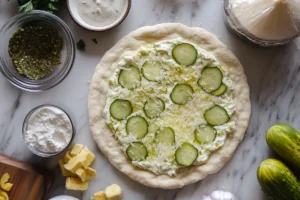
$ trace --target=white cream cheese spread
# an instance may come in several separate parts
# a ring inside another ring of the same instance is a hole
[[[117,64],[117,69],[110,79],[110,87],[105,108],[105,113],[106,121],[117,139],[122,146],[125,154],[128,147],[135,142],[140,142],[144,144],[148,151],[147,158],[143,160],[133,160],[132,165],[151,171],[156,174],[166,174],[170,176],[175,176],[180,168],[184,167],[176,162],[175,155],[176,150],[186,142],[193,145],[198,150],[198,155],[192,165],[201,165],[207,161],[212,152],[220,148],[224,145],[227,135],[235,130],[235,123],[232,119],[221,125],[213,126],[216,132],[216,136],[212,142],[203,144],[195,140],[195,130],[198,126],[207,124],[204,115],[205,111],[216,105],[223,107],[230,117],[234,115],[236,107],[234,102],[233,83],[229,77],[227,68],[219,63],[215,56],[207,51],[181,38],[177,38],[143,46],[136,51],[127,54]],[[160,62],[163,69],[161,73],[161,78],[156,81],[150,81],[141,75],[141,82],[139,86],[133,89],[128,89],[121,86],[119,82],[119,77],[122,70],[126,70],[130,66],[136,66],[141,72],[145,62]],[[220,69],[223,75],[222,81],[227,87],[227,91],[221,96],[214,96],[204,91],[197,83],[202,71],[207,66]],[[189,66],[185,66],[177,63],[173,58],[172,51],[176,45],[183,43],[189,43],[193,45],[197,52],[197,58],[193,64]],[[140,116],[147,120],[148,126],[148,133],[142,138],[138,138],[131,134],[126,129],[127,119],[134,116]],[[190,86],[194,92],[188,102],[184,105],[175,104],[170,96],[175,86],[180,83],[184,83]],[[132,109],[132,113],[123,120],[118,120],[113,117],[110,110],[111,105],[117,99],[126,99],[131,103]],[[150,119],[145,113],[144,106],[149,98],[160,98],[164,103],[164,111],[157,117]],[[160,127],[170,127],[174,130],[175,136],[175,140],[174,144],[155,143],[155,136]]]
[[[82,19],[88,24],[93,26],[100,27],[108,26],[120,20],[120,18],[124,16],[125,13],[128,6],[128,0],[77,0],[77,5],[79,14]]]

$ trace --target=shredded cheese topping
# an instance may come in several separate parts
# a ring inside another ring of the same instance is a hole
[[[234,97],[233,90],[234,85],[228,76],[227,68],[219,63],[214,55],[201,48],[193,44],[196,48],[198,53],[198,57],[195,63],[191,66],[182,66],[175,62],[172,56],[172,49],[178,44],[187,42],[180,38],[169,40],[143,46],[135,52],[126,56],[117,63],[117,69],[110,79],[110,88],[105,109],[106,121],[112,130],[123,149],[125,154],[128,146],[134,142],[142,142],[146,147],[148,151],[148,157],[142,161],[132,161],[133,165],[149,170],[156,174],[167,174],[171,176],[176,175],[182,166],[178,165],[175,160],[175,151],[183,142],[188,142],[195,146],[199,153],[194,165],[199,165],[205,163],[208,159],[211,153],[224,145],[226,139],[226,135],[235,130],[235,122],[231,120],[223,125],[214,127],[217,133],[215,140],[207,144],[200,144],[195,139],[194,131],[199,125],[206,124],[203,114],[208,109],[215,105],[220,105],[226,110],[230,117],[234,114],[236,107],[232,97]],[[145,62],[159,62],[163,68],[162,77],[157,81],[149,81],[141,74],[141,83],[137,88],[130,90],[123,87],[118,83],[118,78],[121,70],[131,66],[135,66],[142,70],[142,67]],[[228,89],[226,93],[220,97],[210,95],[200,88],[197,83],[203,68],[208,65],[212,67],[217,67],[223,72],[223,82],[227,85]],[[137,139],[131,134],[126,132],[126,123],[128,118],[139,115],[143,117],[147,120],[149,126],[147,135],[141,139]],[[130,101],[133,109],[133,113],[124,120],[118,121],[112,117],[109,110],[112,102],[117,99],[125,99]],[[193,88],[194,92],[186,105],[178,105],[171,102],[170,94],[177,83],[184,83],[189,85]],[[143,109],[145,104],[149,98],[159,98],[165,102],[165,109],[158,118],[150,119],[145,115]],[[171,127],[175,133],[175,142],[173,145],[167,144],[158,144],[154,142],[155,134],[161,127]]]

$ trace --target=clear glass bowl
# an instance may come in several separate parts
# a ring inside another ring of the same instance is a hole
[[[76,131],[73,123],[71,118],[69,114],[61,108],[57,106],[49,104],[43,104],[45,105],[41,105],[34,108],[28,113],[24,120],[22,130],[23,139],[26,145],[31,152],[38,156],[46,158],[54,156],[59,154],[63,152],[69,147],[73,140],[76,134]],[[29,120],[35,112],[44,107],[53,107],[60,110],[65,113],[68,117],[72,125],[72,138],[71,138],[69,143],[66,146],[66,147],[61,150],[61,151],[53,153],[49,153],[41,151],[27,144],[25,138]]]
[[[69,73],[73,65],[75,57],[75,43],[71,32],[67,25],[58,17],[50,13],[43,11],[39,11],[35,10],[25,14],[19,14],[14,17],[3,26],[0,31],[0,70],[2,73],[12,84],[21,89],[32,92],[37,92],[44,91],[53,87],[60,83]],[[17,29],[26,25],[33,22],[47,24],[52,27],[59,32],[64,41],[64,46],[62,51],[61,60],[61,64],[57,66],[53,72],[45,77],[39,80],[32,80],[25,77],[19,74],[16,70],[12,63],[11,59],[9,55],[8,50],[9,41],[12,35]]]
[[[231,9],[232,0],[223,0],[225,19],[226,19],[226,23],[230,30],[231,30],[235,33],[241,38],[253,44],[257,45],[261,47],[273,47],[285,45],[291,42],[295,39],[300,36],[300,35],[297,35],[291,38],[287,38],[282,40],[267,40],[259,38],[254,35],[247,30],[241,25],[239,21]]]

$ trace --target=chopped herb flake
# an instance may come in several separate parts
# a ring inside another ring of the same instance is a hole
[[[80,51],[85,51],[85,47],[86,45],[84,41],[80,39],[77,43],[77,49]]]
[[[97,39],[95,38],[91,40],[96,44],[98,44]]]

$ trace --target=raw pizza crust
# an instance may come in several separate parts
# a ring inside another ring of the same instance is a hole
[[[215,173],[221,169],[232,156],[237,147],[242,140],[248,126],[251,109],[249,97],[249,88],[245,74],[242,66],[236,57],[228,50],[226,46],[213,35],[202,28],[191,28],[181,24],[169,23],[149,26],[138,29],[123,38],[111,49],[106,53],[99,64],[96,68],[90,87],[89,102],[89,121],[92,134],[94,139],[103,153],[107,156],[110,162],[117,168],[131,178],[147,186],[151,187],[169,189],[179,188],[203,179],[209,174]],[[126,157],[121,149],[121,146],[114,137],[112,132],[105,122],[104,108],[106,103],[106,98],[109,87],[108,81],[116,69],[118,61],[122,59],[124,55],[138,49],[143,45],[169,39],[177,38],[181,37],[214,54],[220,63],[226,66],[229,71],[229,76],[235,85],[234,90],[235,93],[236,113],[233,118],[236,122],[236,131],[227,136],[224,146],[218,150],[212,153],[207,163],[202,165],[188,167],[180,169],[177,176],[173,177],[166,175],[156,175],[149,171],[138,168],[132,165],[130,160]]]

